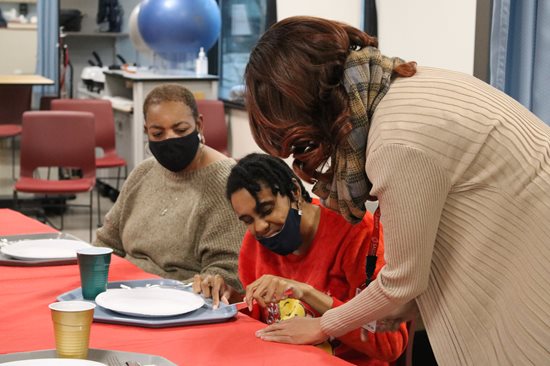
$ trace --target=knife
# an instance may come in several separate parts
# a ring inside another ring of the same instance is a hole
[[[248,309],[248,304],[244,301],[240,302],[239,302],[231,304],[233,306],[235,306],[238,311],[245,309]]]

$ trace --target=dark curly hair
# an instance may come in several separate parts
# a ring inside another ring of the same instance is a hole
[[[269,187],[274,195],[278,193],[291,199],[291,201],[295,201],[294,193],[297,191],[295,181],[299,183],[301,190],[301,195],[306,202],[311,202],[312,199],[300,180],[288,165],[282,159],[272,156],[264,154],[252,153],[239,160],[237,164],[232,169],[229,175],[226,186],[226,196],[229,201],[232,194],[241,189],[246,189],[254,198],[258,206],[258,199],[257,194],[262,188],[262,186]]]
[[[348,96],[341,81],[343,77],[345,62],[352,49],[377,46],[377,40],[360,30],[340,22],[312,17],[299,16],[284,19],[275,24],[264,33],[252,51],[245,72],[246,93],[245,97],[252,133],[257,144],[268,153],[285,158],[291,154],[303,164],[293,163],[294,170],[306,181],[311,183],[316,179],[330,180],[332,173],[330,169],[322,174],[315,171],[332,157],[336,146],[342,143],[351,129],[349,118]],[[412,62],[399,65],[393,71],[400,76],[412,76],[416,70],[416,64]]]

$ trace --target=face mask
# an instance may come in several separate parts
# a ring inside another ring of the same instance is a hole
[[[290,207],[286,220],[282,229],[277,233],[271,237],[258,239],[261,244],[270,250],[280,255],[286,256],[298,249],[302,243],[300,232],[301,214],[302,212]]]
[[[149,141],[149,149],[158,162],[165,168],[173,172],[178,172],[186,168],[193,160],[196,154],[200,144],[200,139],[197,131],[195,131],[186,136],[175,138],[166,139],[161,141]]]

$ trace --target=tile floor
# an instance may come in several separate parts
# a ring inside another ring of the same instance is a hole
[[[14,182],[12,178],[11,151],[11,146],[6,138],[0,141],[0,197],[1,207],[5,207],[13,202],[13,188]],[[86,241],[89,241],[89,212],[87,207],[69,207],[64,215],[64,227],[63,232],[68,233]],[[92,242],[95,238],[95,232],[97,228],[97,190],[94,190],[93,197],[93,203]],[[109,198],[104,197],[100,197],[101,215],[102,220],[113,204]],[[89,200],[89,193],[83,193],[77,195],[74,200],[69,200],[68,203],[88,204]],[[60,223],[60,215],[48,215],[48,219],[56,225]],[[16,155],[16,178],[19,174],[18,157],[19,154],[17,150]],[[20,195],[20,197],[25,197],[29,198],[33,195]],[[40,174],[46,174],[44,169]],[[30,217],[36,217],[27,212]],[[116,171],[111,174],[116,175]]]

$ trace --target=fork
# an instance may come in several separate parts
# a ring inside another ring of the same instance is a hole
[[[134,361],[130,361],[124,362],[120,361],[116,355],[109,355],[107,359],[107,365],[110,366],[141,366],[140,362]],[[155,365],[151,365],[149,366],[153,366]]]
[[[126,363],[120,361],[116,355],[108,355],[107,360],[107,365],[110,366],[126,366]]]

